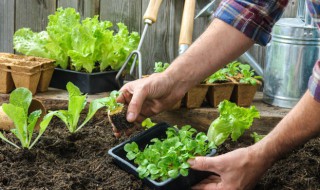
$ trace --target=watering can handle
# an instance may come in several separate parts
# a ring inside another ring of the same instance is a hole
[[[192,43],[192,36],[194,24],[194,18],[195,12],[196,0],[185,0],[184,8],[183,13],[181,27],[180,33],[179,44],[180,45],[184,44],[189,45]]]
[[[143,17],[144,20],[150,20],[153,22],[149,24],[151,24],[156,22],[159,9],[161,5],[162,1],[163,0],[150,0],[149,3],[149,4],[145,13]]]

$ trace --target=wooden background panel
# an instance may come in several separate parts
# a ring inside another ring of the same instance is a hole
[[[169,62],[172,58],[169,57],[168,51],[173,51],[171,43],[168,41],[174,40],[172,34],[173,30],[170,30],[170,23],[173,21],[170,21],[172,13],[169,12],[171,11],[170,7],[174,0],[168,0],[162,2],[158,15],[157,21],[150,26],[149,27],[142,45],[141,53],[142,53],[143,70],[143,74],[152,73],[154,67],[154,63],[160,61],[165,62]],[[148,6],[149,0],[142,0],[142,14],[144,14]],[[141,31],[143,30],[144,24],[141,25]],[[175,10],[178,10],[177,6]]]
[[[14,12],[15,0],[1,0],[0,3],[0,52],[8,52],[13,53],[13,45],[12,40],[13,42],[14,26]]]
[[[140,33],[142,16],[141,9],[142,5],[141,4],[141,0],[101,0],[100,3],[100,19],[103,20],[108,20],[114,23],[114,27],[116,30],[116,23],[121,22],[122,22],[127,25],[130,32],[132,31],[136,31]]]
[[[99,15],[99,11],[100,11],[99,7],[100,5],[100,1],[98,0],[58,0],[57,3],[57,7],[65,7],[63,8],[71,7],[73,8],[80,13],[82,19],[84,19],[88,17],[92,17],[95,15]]]
[[[56,1],[50,0],[19,0],[16,2],[15,17],[15,30],[17,30],[23,27],[31,28],[33,31],[37,32],[45,30],[46,27],[48,22],[48,15],[52,14],[55,12],[56,8]]]

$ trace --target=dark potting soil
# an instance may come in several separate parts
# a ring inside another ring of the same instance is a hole
[[[126,190],[147,189],[140,180],[122,170],[112,162],[112,158],[106,153],[110,148],[129,138],[124,136],[119,139],[115,138],[109,124],[101,120],[102,118],[107,119],[106,115],[99,118],[96,118],[76,134],[70,135],[63,123],[57,119],[54,119],[43,136],[31,151],[23,150],[19,150],[1,141],[0,142],[0,189],[8,190],[15,189],[61,189],[65,190],[72,189],[89,189]],[[316,138],[282,159],[269,170],[258,184],[256,188],[258,190],[266,189],[270,190],[275,189],[320,189],[320,138]],[[241,138],[239,143],[227,142],[218,152],[225,152],[250,145],[252,142],[251,138]],[[9,134],[6,134],[12,140],[16,139]]]

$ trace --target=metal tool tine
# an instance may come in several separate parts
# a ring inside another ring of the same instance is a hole
[[[135,52],[135,56],[133,62],[131,66],[130,73],[130,75],[133,75],[134,69],[136,64],[137,56],[138,56]]]

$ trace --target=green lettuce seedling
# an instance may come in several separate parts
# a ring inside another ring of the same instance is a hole
[[[246,64],[242,64],[238,67],[240,67],[240,71],[243,76],[242,77],[239,82],[241,83],[255,85],[257,84],[257,79],[262,79],[262,77],[260,76],[254,76],[254,71],[252,70],[250,70],[250,66]]]
[[[143,122],[142,120],[141,126],[145,128],[146,129],[150,129],[152,127],[156,125],[156,123],[152,122],[152,120],[150,118],[146,118]]]
[[[126,129],[134,127],[134,123],[129,123],[126,118],[127,110],[127,105],[123,104],[124,103],[119,103],[116,101],[117,97],[122,93],[117,91],[112,91],[109,96],[109,97],[106,98],[105,105],[107,107],[108,117],[109,121],[113,127],[119,130],[126,130]]]
[[[167,137],[161,140],[157,138],[152,139],[151,142],[152,144],[147,145],[145,149],[141,151],[138,146],[136,142],[129,143],[124,146],[124,149],[127,153],[127,158],[130,160],[134,160],[134,163],[138,165],[137,170],[140,178],[150,177],[150,179],[154,180],[163,181],[169,178],[175,178],[179,176],[180,173],[183,177],[188,175],[188,169],[190,166],[187,161],[189,158],[193,158],[196,156],[202,156],[208,154],[215,147],[214,143],[208,141],[207,136],[202,132],[196,134],[196,130],[189,125],[185,125],[179,131],[174,128],[168,128],[166,132]]]
[[[209,141],[214,142],[216,146],[220,145],[230,136],[233,141],[237,141],[237,140],[244,132],[246,130],[250,128],[254,119],[260,117],[258,110],[253,105],[249,108],[245,108],[237,106],[237,105],[226,100],[225,100],[219,104],[218,109],[220,113],[219,117],[212,122],[210,126],[207,134]]]
[[[164,71],[170,66],[169,63],[155,62],[154,72],[156,73],[160,73]]]
[[[12,92],[9,99],[9,104],[4,103],[2,106],[3,110],[6,114],[14,123],[15,128],[10,130],[20,141],[22,148],[31,149],[39,139],[45,131],[48,125],[45,125],[42,120],[40,127],[39,134],[32,143],[33,134],[35,126],[42,112],[41,110],[34,111],[28,115],[28,110],[32,100],[32,94],[29,89],[23,88],[18,88]],[[0,132],[0,138],[6,142],[20,149],[20,147],[14,143],[10,141]]]
[[[205,81],[207,84],[211,84],[217,82],[225,82],[229,80],[227,77],[228,69],[224,68],[222,69],[221,69],[216,72],[207,78]]]
[[[64,122],[70,132],[71,133],[75,133],[79,131],[94,115],[99,109],[105,106],[105,102],[107,101],[107,98],[105,98],[97,99],[91,102],[89,106],[89,111],[85,119],[82,124],[78,126],[80,115],[82,111],[85,107],[87,103],[86,98],[87,100],[87,96],[82,94],[79,88],[74,85],[73,83],[69,82],[68,82],[67,86],[67,90],[69,94],[68,110],[61,110],[49,112],[44,118],[44,122],[49,123],[54,115],[55,116],[56,116]]]
[[[250,135],[254,140],[254,143],[256,143],[263,139],[265,136],[266,135],[259,135],[258,133],[254,132]]]
[[[241,62],[237,61],[234,61],[230,63],[226,66],[227,71],[227,75],[230,77],[233,77],[238,75],[240,70],[239,67],[240,64],[241,66]]]

